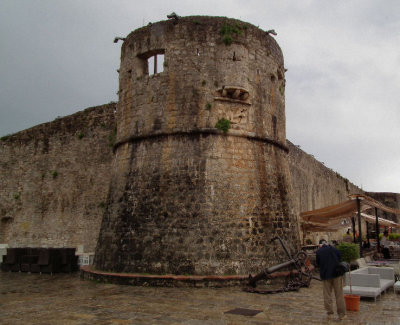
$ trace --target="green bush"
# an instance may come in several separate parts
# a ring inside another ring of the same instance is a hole
[[[231,124],[231,121],[224,118],[221,118],[217,123],[215,127],[219,130],[224,131],[222,132],[227,133],[230,128]]]
[[[388,240],[393,240],[400,239],[400,234],[398,234],[392,233],[387,236],[388,238]],[[380,233],[379,235],[379,239],[382,240],[383,236],[383,233]]]
[[[400,240],[400,234],[395,233],[391,233],[390,235],[389,233],[388,239],[391,241]]]
[[[337,247],[341,254],[341,257],[342,261],[345,261],[349,263],[359,258],[359,247],[357,244],[351,243],[341,242]]]

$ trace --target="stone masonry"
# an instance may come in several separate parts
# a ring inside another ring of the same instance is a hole
[[[115,116],[116,104],[97,106],[0,139],[0,242],[13,247],[76,247],[83,244],[86,252],[93,251],[98,243],[96,264],[100,269],[151,273],[244,274],[258,271],[280,259],[281,248],[268,242],[273,235],[280,234],[295,250],[299,244],[298,213],[344,201],[350,193],[364,193],[349,181],[285,139],[284,90],[284,70],[282,54],[276,42],[264,32],[249,24],[224,18],[193,17],[159,23],[135,31],[124,41],[120,74],[120,102]],[[399,209],[400,193],[366,193],[387,205]],[[163,55],[164,62],[154,75],[149,58]],[[222,117],[233,122],[226,134],[215,127]],[[379,215],[394,220],[393,216]]]
[[[76,247],[83,244],[86,251],[94,251],[95,246],[108,192],[114,133],[114,117],[115,103],[89,109],[15,134],[8,137],[3,137],[0,143],[0,243],[8,243],[10,247]]]
[[[95,266],[105,271],[188,274],[245,274],[258,271],[262,267],[285,259],[269,241],[278,234],[294,247],[298,247],[299,242],[296,218],[293,213],[290,200],[290,182],[285,131],[284,90],[285,85],[283,56],[277,43],[268,33],[241,21],[215,17],[185,17],[175,21],[163,21],[134,31],[124,40],[121,58],[119,100],[116,117],[118,126],[114,171],[109,196],[96,251]],[[164,58],[163,71],[153,74],[149,59],[156,55]],[[231,128],[225,133],[215,126],[222,119],[231,120]]]
[[[289,147],[289,163],[291,174],[293,201],[296,211],[302,212],[317,209],[326,206],[333,205],[348,199],[348,194],[362,194],[365,192],[353,184],[347,179],[343,177],[331,169],[327,168],[324,164],[318,161],[311,155],[306,153],[297,146],[293,145],[290,141],[286,141]]]
[[[81,112],[4,137],[0,142],[0,184],[0,242],[8,243],[10,247],[39,246],[59,247],[84,245],[86,251],[94,251],[97,241],[102,217],[104,212],[111,175],[113,156],[112,149],[114,134],[114,115],[115,103],[87,109]],[[346,194],[363,192],[347,180],[315,159],[287,140],[293,203],[295,214],[346,200]],[[398,205],[400,195],[393,193],[375,193],[375,198],[388,205],[398,209],[388,201],[397,198]],[[56,202],[63,202],[66,196],[74,196],[73,205],[67,208],[58,208]],[[92,125],[90,132],[86,131],[81,139],[78,138],[88,123]],[[54,202],[50,207],[43,204],[43,209],[36,208],[41,202]],[[60,172],[60,166],[68,165],[68,172]],[[54,170],[59,174],[53,179]],[[64,189],[57,189],[61,183]],[[39,172],[33,172],[40,166]],[[79,172],[79,177],[73,176]]]

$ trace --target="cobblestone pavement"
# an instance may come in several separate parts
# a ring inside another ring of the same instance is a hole
[[[64,324],[101,324],[183,324],[187,325],[238,324],[327,324],[328,322],[322,303],[322,287],[320,282],[313,280],[309,288],[303,288],[296,292],[289,292],[270,295],[262,295],[243,292],[240,288],[170,288],[125,286],[84,281],[79,278],[79,274],[47,275],[20,273],[0,273],[0,324],[47,324],[51,325]],[[373,299],[361,299],[360,312],[348,312],[347,319],[339,322],[343,324],[400,324],[400,296],[391,290],[375,303]],[[257,315],[249,316],[225,313],[236,308],[240,308],[260,311]],[[335,318],[330,323],[339,323]]]

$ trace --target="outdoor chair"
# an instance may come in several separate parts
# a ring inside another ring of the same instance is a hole
[[[395,279],[396,283],[398,281],[400,281],[400,262],[396,264],[393,267],[395,275]]]
[[[49,254],[48,249],[44,248],[39,248],[37,254],[38,252],[38,256],[37,263],[32,265],[31,266],[31,272],[34,273],[41,273],[41,266],[45,266],[49,264],[50,258]]]
[[[11,272],[15,264],[17,264],[17,254],[15,248],[7,248],[7,255],[4,256],[4,259],[2,263],[2,271],[5,272]]]
[[[372,261],[372,259],[370,255],[368,255],[364,257],[366,263],[368,263]]]
[[[367,264],[365,259],[364,258],[360,258],[356,260],[356,262],[359,268],[368,267],[368,264]]]
[[[7,248],[7,254],[3,263],[6,264],[5,269],[8,271],[16,272],[20,272],[21,270],[21,260],[22,256],[26,254],[27,250],[26,248]]]
[[[42,273],[48,273],[53,274],[51,273],[59,272],[61,257],[59,251],[56,249],[42,248],[38,250],[40,251],[39,252],[37,264],[32,265],[31,268],[31,272]]]
[[[61,256],[61,260],[60,271],[63,272],[70,272],[68,273],[74,272],[78,270],[78,265],[77,260],[78,262],[78,256],[75,255],[75,248],[61,248],[60,250]]]

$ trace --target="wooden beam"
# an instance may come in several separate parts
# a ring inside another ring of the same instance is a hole
[[[378,210],[375,206],[376,225],[376,234],[377,248],[378,254],[380,251],[380,246],[379,233],[380,231],[378,219]]]
[[[361,213],[360,204],[360,200],[361,199],[357,198],[357,208],[358,218],[358,222],[359,234],[358,232],[359,237],[359,241],[360,257],[362,257],[362,237],[361,220]]]

